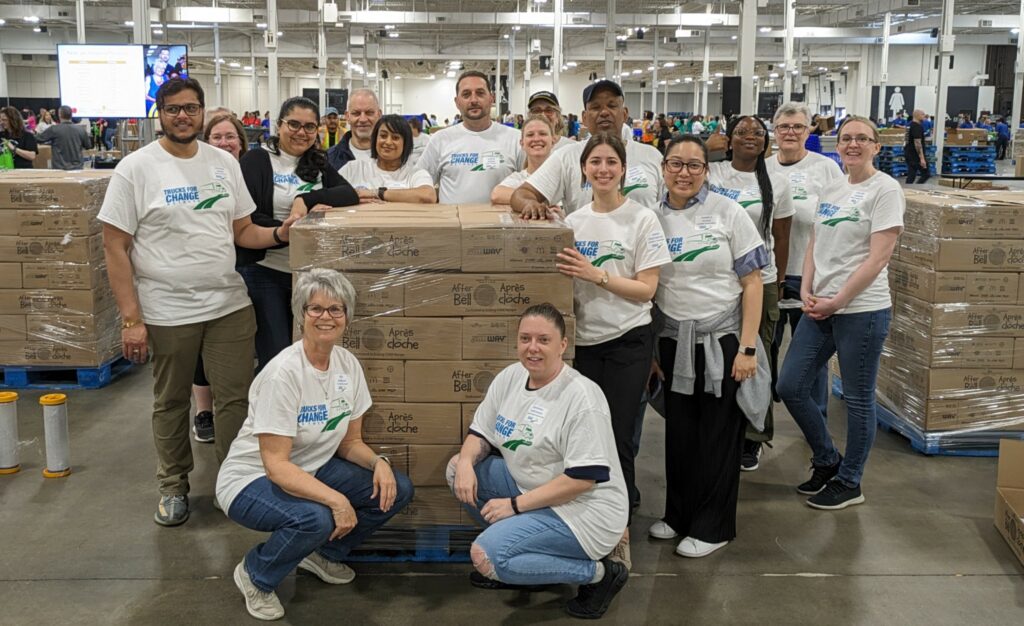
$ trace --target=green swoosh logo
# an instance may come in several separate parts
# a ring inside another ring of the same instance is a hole
[[[821,223],[826,226],[833,227],[842,222],[859,222],[859,217],[842,217],[840,218],[834,218],[826,220]]]
[[[313,191],[316,183],[307,183],[298,187],[297,190],[299,192],[306,192]]]
[[[470,169],[472,170],[469,171],[482,171],[485,169],[484,168],[483,164],[480,164]]]
[[[518,447],[523,446],[530,446],[533,444],[525,439],[519,439],[515,440],[511,440],[506,442],[501,447],[506,448],[512,451],[516,451]]]
[[[339,415],[329,420],[325,425],[321,432],[327,432],[335,430],[343,420],[347,417],[351,415],[351,411],[345,411]]]
[[[624,256],[615,254],[607,254],[596,259],[592,262],[592,266],[599,267],[607,261],[615,259],[620,260],[624,260]]]
[[[229,194],[219,194],[217,195],[202,201],[195,206],[193,210],[197,211],[212,208],[216,203],[222,199],[229,197]]]
[[[753,200],[742,201],[738,203],[744,208],[747,208],[755,204],[761,203],[763,201],[759,199],[755,199]]]
[[[645,182],[636,184],[624,187],[622,191],[625,196],[636,189],[647,188],[648,185]]]
[[[720,248],[718,244],[713,245],[689,251],[672,259],[673,262],[689,262],[695,260],[700,254]]]

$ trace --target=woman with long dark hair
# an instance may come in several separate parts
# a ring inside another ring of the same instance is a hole
[[[0,148],[5,148],[12,153],[14,169],[28,169],[33,167],[33,162],[37,155],[37,144],[36,139],[32,133],[28,132],[21,114],[16,108],[8,106],[0,109]]]
[[[761,235],[769,255],[769,264],[760,271],[763,284],[763,301],[759,334],[765,347],[771,345],[779,315],[779,283],[785,276],[789,253],[789,234],[794,211],[788,179],[782,175],[769,173],[766,162],[770,142],[766,125],[757,116],[747,115],[732,119],[726,129],[728,161],[709,164],[710,190],[726,196],[743,207]],[[747,471],[757,470],[763,444],[773,439],[773,419],[770,403],[763,433],[748,427],[742,458],[742,470]]]
[[[255,224],[272,227],[280,224],[293,213],[304,215],[308,210],[321,206],[332,207],[358,204],[360,198],[350,184],[327,164],[326,155],[317,140],[320,119],[318,106],[307,98],[293,97],[282,104],[277,121],[278,134],[268,140],[266,148],[257,148],[247,152],[239,161],[248,190],[257,207],[251,218]],[[287,243],[282,242],[267,251],[237,248],[237,264],[246,284],[255,309],[258,327],[256,335],[257,373],[284,348],[291,345],[292,315],[290,304],[292,280]]]

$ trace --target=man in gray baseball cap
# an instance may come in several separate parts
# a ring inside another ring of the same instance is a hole
[[[557,96],[552,91],[538,91],[529,97],[527,104],[530,115],[540,115],[548,119],[555,131],[556,141],[553,152],[577,143],[564,135],[565,121]]]

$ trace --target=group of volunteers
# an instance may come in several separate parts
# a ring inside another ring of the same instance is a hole
[[[154,384],[153,430],[160,497],[154,521],[172,527],[190,518],[191,428],[197,441],[213,441],[219,466],[215,505],[238,524],[270,535],[246,553],[232,574],[251,616],[272,621],[285,615],[274,589],[297,567],[332,585],[350,583],[356,575],[345,563],[350,552],[412,500],[411,481],[361,440],[361,417],[373,403],[358,359],[338,345],[356,305],[354,288],[341,272],[323,268],[291,274],[287,248],[293,223],[324,208],[391,203],[502,203],[525,219],[562,219],[574,230],[575,246],[558,252],[551,265],[574,280],[576,337],[567,337],[564,314],[549,304],[532,305],[519,317],[517,362],[496,375],[445,475],[454,495],[484,529],[471,545],[471,584],[479,588],[533,590],[556,584],[579,585],[565,611],[579,618],[600,618],[630,577],[630,522],[641,497],[635,466],[648,401],[666,417],[664,515],[647,530],[654,539],[675,539],[681,557],[704,557],[735,539],[740,469],[754,470],[773,433],[772,396],[785,403],[812,448],[812,476],[796,488],[818,509],[838,509],[865,501],[860,486],[875,427],[874,380],[891,313],[885,268],[902,225],[904,200],[899,185],[872,165],[879,138],[871,121],[851,115],[839,128],[838,149],[846,174],[833,161],[804,149],[811,118],[804,104],[784,104],[774,117],[776,154],[764,123],[752,115],[732,118],[721,141],[682,134],[659,149],[621,137],[627,111],[621,86],[605,79],[585,87],[581,120],[589,141],[568,140],[558,95],[544,90],[529,97],[529,115],[518,130],[492,121],[493,94],[486,75],[468,70],[457,79],[455,99],[462,123],[426,136],[399,115],[383,115],[372,90],[354,90],[346,101],[346,133],[325,142],[320,108],[307,98],[291,98],[282,103],[267,144],[248,150],[241,121],[224,111],[207,112],[202,86],[192,78],[168,79],[154,97],[164,136],[120,161],[100,211],[110,281],[122,318],[123,355],[136,362],[152,361]],[[837,352],[843,379],[849,432],[843,457],[828,432],[826,363]],[[788,324],[793,336],[781,367],[777,352]],[[576,341],[575,369],[562,360],[570,340]],[[709,149],[726,151],[726,161],[709,163]]]

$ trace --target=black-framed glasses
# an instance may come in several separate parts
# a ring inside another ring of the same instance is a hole
[[[314,123],[306,123],[304,124],[296,120],[283,120],[283,123],[287,125],[289,129],[295,132],[302,130],[309,134],[316,133],[319,127]]]
[[[307,305],[309,304],[303,306],[303,313],[314,318],[321,318],[325,312],[328,313],[331,318],[338,319],[346,315],[346,307],[338,305],[333,305],[326,308],[320,305]]]
[[[676,159],[666,159],[663,163],[664,168],[671,173],[678,174],[685,168],[691,175],[699,175],[706,169],[707,165],[702,162],[687,162]]]
[[[194,117],[198,115],[202,112],[202,105],[191,103],[190,104],[180,105],[165,105],[160,109],[162,112],[174,117],[178,116],[183,110],[189,117]]]
[[[862,135],[854,136],[844,135],[839,137],[838,143],[847,144],[855,143],[858,144],[863,145],[875,142],[875,139],[871,137]]]
[[[807,125],[801,124],[781,124],[775,126],[776,133],[787,133],[800,134],[809,128]]]

